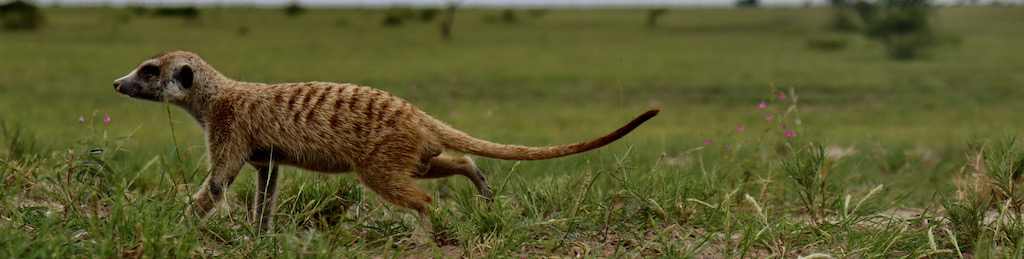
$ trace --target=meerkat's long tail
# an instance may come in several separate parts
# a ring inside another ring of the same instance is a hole
[[[487,157],[509,160],[540,160],[561,157],[584,152],[604,146],[619,139],[659,113],[661,109],[653,109],[642,114],[624,126],[607,135],[592,140],[570,144],[545,147],[530,147],[495,143],[475,138],[442,123],[438,122],[434,130],[439,136],[445,147],[465,153],[474,154]]]

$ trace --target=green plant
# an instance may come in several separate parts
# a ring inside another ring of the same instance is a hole
[[[2,147],[0,159],[13,160],[23,159],[32,155],[41,153],[40,145],[34,136],[25,130],[23,126],[19,124],[13,125],[8,125],[6,121],[0,118],[0,133],[2,133],[3,141],[0,145]]]
[[[1014,137],[1009,137],[993,146],[986,148],[982,151],[984,166],[983,172],[990,180],[990,190],[992,195],[996,198],[996,202],[1002,203],[1006,202],[1010,210],[1019,216],[1024,206],[1024,186],[1020,186],[1024,183],[1024,144],[1018,139]]]
[[[823,145],[819,144],[811,144],[806,147],[797,150],[791,158],[783,163],[786,175],[796,183],[799,196],[799,202],[810,216],[813,221],[820,221],[828,214],[830,209],[839,203],[839,194],[835,190],[842,190],[841,183],[832,178],[834,168],[831,164],[835,159],[826,156]]]

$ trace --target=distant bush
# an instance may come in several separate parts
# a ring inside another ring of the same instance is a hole
[[[351,23],[349,20],[349,19],[342,17],[343,18],[338,18],[335,22],[335,26],[340,27],[346,27],[350,25]]]
[[[434,20],[439,12],[437,9],[424,9],[420,11],[419,19],[423,22],[430,22]]]
[[[658,19],[666,13],[667,13],[667,9],[663,8],[657,8],[659,9],[654,9],[648,10],[647,14],[648,12],[646,23],[648,27],[654,27],[656,24]]]
[[[384,16],[382,20],[382,25],[388,27],[396,27],[402,25],[406,19],[411,19],[416,17],[415,13],[411,10],[407,8],[394,8],[387,11]]]
[[[42,13],[39,8],[30,2],[20,0],[16,0],[11,2],[0,5],[0,22],[3,28],[9,30],[35,30],[41,27],[44,23],[44,18]]]
[[[828,26],[829,29],[840,32],[855,32],[859,30],[858,26],[854,19],[846,12],[839,11],[834,17],[831,22]]]
[[[290,4],[285,7],[283,11],[288,17],[292,17],[293,18],[305,13],[306,9],[299,5],[300,4],[296,1],[292,1]]]
[[[200,13],[198,8],[191,6],[189,7],[162,7],[155,10],[153,14],[157,16],[174,17],[181,17],[188,21],[197,20]]]
[[[501,12],[497,14],[487,15],[482,18],[485,23],[505,23],[510,24],[518,22],[518,19],[513,9],[506,9],[501,11]]]
[[[250,29],[249,27],[245,25],[242,25],[238,27],[236,31],[239,36],[244,36],[242,37],[249,35],[250,31]]]
[[[824,34],[822,35],[815,35],[807,39],[806,46],[811,49],[827,51],[834,51],[844,49],[847,45],[848,41],[847,37],[842,35],[836,34]]]
[[[531,9],[526,11],[529,16],[535,18],[543,17],[547,12],[547,10],[541,9]]]
[[[382,25],[388,27],[394,27],[401,26],[404,22],[404,18],[399,15],[394,14],[395,13],[390,13],[385,14],[384,18],[382,20]]]
[[[143,16],[147,14],[149,10],[144,6],[140,5],[131,5],[124,7],[129,10],[134,14],[138,16]]]

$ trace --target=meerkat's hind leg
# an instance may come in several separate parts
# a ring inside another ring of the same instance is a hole
[[[417,223],[411,237],[401,240],[401,245],[426,245],[433,244],[433,238],[431,234],[433,230],[430,220],[429,207],[432,198],[420,189],[411,175],[415,172],[416,166],[410,166],[406,169],[400,170],[377,168],[372,168],[357,170],[357,174],[364,186],[376,193],[381,198],[389,203],[409,209],[417,213]],[[391,165],[400,167],[400,163]]]
[[[418,178],[440,178],[455,175],[463,175],[471,180],[479,193],[481,195],[487,198],[492,198],[491,188],[487,182],[485,177],[469,156],[457,157],[444,154],[429,159],[429,169],[425,172],[419,175],[414,176]]]
[[[275,209],[275,202],[277,191],[277,184],[279,176],[279,166],[275,165],[273,166],[256,166],[256,176],[257,188],[255,191],[255,199],[251,214],[250,222],[257,224],[261,230],[268,231],[273,227],[273,220],[271,216]]]

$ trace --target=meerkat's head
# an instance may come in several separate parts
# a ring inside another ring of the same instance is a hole
[[[200,56],[191,52],[179,50],[165,52],[143,61],[137,68],[128,74],[114,81],[113,85],[116,91],[134,98],[153,101],[177,103],[186,99],[191,93],[207,87],[210,80],[203,80],[204,76],[220,76],[217,72],[210,68]]]

